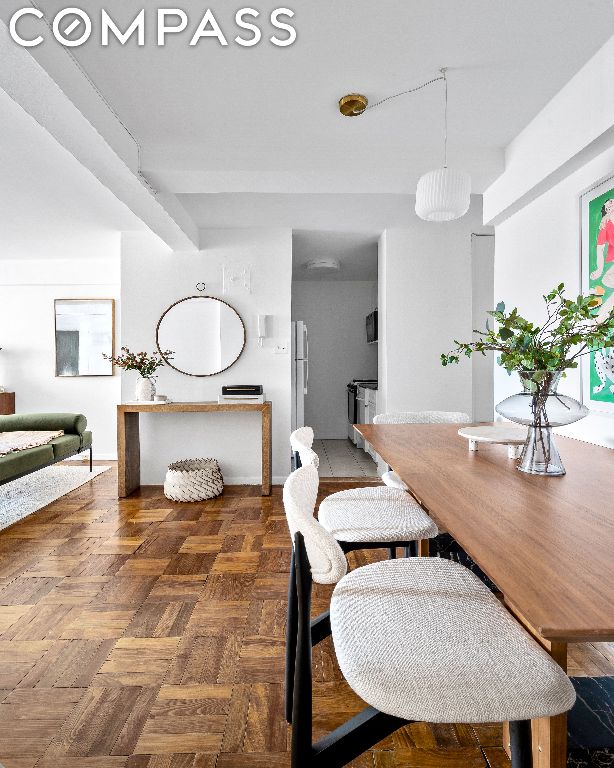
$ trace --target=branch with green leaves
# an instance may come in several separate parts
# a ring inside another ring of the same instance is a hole
[[[577,367],[579,358],[594,351],[614,347],[614,309],[599,323],[594,316],[601,302],[596,297],[579,295],[573,300],[565,297],[565,287],[562,282],[548,294],[543,297],[546,305],[547,318],[542,326],[535,325],[520,315],[516,307],[507,313],[505,304],[501,301],[494,310],[487,313],[495,320],[495,327],[491,327],[487,319],[485,331],[473,330],[478,338],[471,342],[460,342],[454,339],[455,349],[449,353],[440,355],[443,366],[459,363],[462,356],[469,357],[476,353],[484,355],[491,351],[500,353],[496,361],[510,373],[514,371],[561,371]]]

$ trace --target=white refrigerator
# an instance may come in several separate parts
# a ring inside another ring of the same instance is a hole
[[[305,413],[304,398],[308,391],[309,365],[308,355],[309,351],[307,327],[303,321],[296,321],[291,323],[291,347],[292,369],[291,373],[292,389],[291,422],[293,431],[298,428],[304,426]]]

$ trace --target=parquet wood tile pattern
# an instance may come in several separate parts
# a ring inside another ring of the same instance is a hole
[[[279,488],[269,497],[260,497],[260,487],[228,487],[220,498],[201,504],[176,504],[166,501],[160,488],[144,488],[131,498],[117,501],[115,472],[108,472],[0,534],[0,763],[7,768],[289,768],[289,731],[283,718],[283,676],[286,590],[290,548]],[[499,725],[483,726],[418,724],[399,731],[353,763],[354,768],[506,768]],[[358,711],[362,704],[342,680],[330,638],[314,650],[314,731],[317,738]],[[571,674],[614,674],[614,653],[611,646],[575,646],[570,653]],[[330,589],[315,588],[314,612],[326,608]],[[351,555],[353,567],[385,555],[384,551]],[[323,495],[351,485],[328,480],[322,483]]]

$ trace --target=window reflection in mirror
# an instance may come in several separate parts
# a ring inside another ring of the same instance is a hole
[[[102,357],[103,353],[112,356],[114,352],[114,299],[56,299],[55,305],[56,373],[58,377],[92,376],[113,376],[113,364]]]
[[[217,298],[206,296],[196,296],[183,299],[168,308],[159,321],[157,332],[157,344],[160,351],[171,349],[175,352],[172,361],[166,361],[177,370],[190,376],[210,376],[229,368],[241,355],[245,342],[245,328],[240,316],[229,304]]]

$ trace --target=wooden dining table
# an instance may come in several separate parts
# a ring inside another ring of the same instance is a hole
[[[568,474],[556,478],[519,473],[516,460],[510,459],[504,445],[480,445],[478,451],[469,451],[467,441],[458,435],[458,425],[406,424],[402,425],[356,425],[356,429],[390,467],[402,478],[415,498],[435,520],[442,531],[447,531],[497,586],[508,609],[565,670],[568,644],[582,642],[614,641],[614,450],[559,436],[555,439]],[[563,715],[533,721],[534,768],[564,768],[567,762],[567,717]]]

